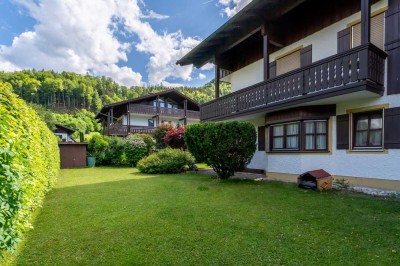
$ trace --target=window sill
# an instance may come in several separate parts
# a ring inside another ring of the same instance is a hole
[[[389,153],[387,149],[365,149],[361,150],[357,149],[352,149],[354,150],[347,150],[346,153],[349,154],[387,154]]]
[[[269,154],[274,155],[330,155],[333,153],[330,151],[268,151],[265,153]]]

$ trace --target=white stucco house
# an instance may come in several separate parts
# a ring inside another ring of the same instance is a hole
[[[161,124],[186,125],[200,122],[200,108],[199,104],[178,91],[172,89],[170,90],[148,94],[148,95],[104,106],[96,116],[96,119],[102,122],[104,134],[110,136],[125,136],[138,133],[147,134],[153,133],[156,127]]]
[[[208,63],[215,63],[216,99],[201,106],[201,121],[243,120],[252,122],[258,131],[258,148],[248,168],[265,172],[267,176],[274,179],[294,181],[299,174],[316,169],[324,169],[336,178],[343,178],[355,185],[360,185],[400,190],[400,0],[341,0],[331,1],[309,0],[254,0],[176,63],[183,66],[192,64],[198,68]],[[231,94],[219,98],[219,81],[229,82],[233,90]]]

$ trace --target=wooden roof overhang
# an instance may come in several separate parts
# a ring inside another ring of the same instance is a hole
[[[295,8],[299,5],[310,0],[254,0],[250,3],[237,14],[213,33],[190,52],[176,63],[181,66],[193,64],[195,67],[199,68],[208,63],[215,63],[215,56],[224,53],[262,29],[262,25],[272,22]]]
[[[188,110],[195,111],[200,111],[200,105],[195,101],[178,91],[174,89],[163,91],[154,93],[153,93],[140,97],[119,102],[105,106],[104,106],[96,116],[95,119],[101,119],[106,117],[108,112],[113,108],[114,117],[119,117],[127,113],[127,104],[131,104],[140,103],[144,101],[151,101],[155,100],[159,97],[167,97],[174,100],[178,103],[182,103],[183,101],[187,100],[187,106]]]
[[[235,71],[263,57],[263,39],[262,35],[268,35],[268,53],[270,54],[278,50],[337,22],[361,10],[361,0],[338,0],[332,1],[310,0],[254,0],[237,14],[208,37],[176,63],[181,66],[193,64],[195,67],[199,68],[208,63],[213,63],[224,69],[231,71]],[[371,5],[379,1],[377,0],[370,0]]]
[[[74,133],[75,131],[75,130],[66,126],[59,124],[55,124],[56,128],[54,131],[54,133],[66,133],[70,135]]]

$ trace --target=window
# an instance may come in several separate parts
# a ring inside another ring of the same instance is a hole
[[[327,120],[308,120],[310,121],[305,121],[271,126],[270,132],[271,136],[271,151],[328,151],[328,124]]]
[[[148,119],[148,126],[150,127],[154,127],[154,119]]]
[[[353,116],[354,127],[353,134],[353,149],[374,148],[383,148],[383,111],[381,110],[372,112],[355,114]]]
[[[299,149],[300,131],[300,124],[301,123],[297,122],[296,123],[284,124],[280,125],[276,125],[272,127],[272,150],[297,150]]]
[[[300,49],[290,54],[280,58],[276,60],[277,64],[277,68],[276,73],[278,76],[291,71],[297,69],[301,67],[301,59],[300,61],[301,55],[301,51]]]
[[[306,121],[305,123],[304,121],[305,131],[305,150],[309,151],[320,150],[327,150],[327,121]]]
[[[384,27],[385,13],[381,13],[371,18],[371,42],[379,48],[383,50],[384,50],[384,31],[385,33]],[[361,45],[361,23],[359,23],[353,26],[352,27],[352,46],[353,48],[358,46]]]

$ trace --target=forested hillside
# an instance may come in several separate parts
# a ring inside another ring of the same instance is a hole
[[[137,97],[145,95],[151,92],[155,92],[170,89],[161,85],[157,86],[143,87],[132,87],[128,88],[118,84],[109,78],[103,77],[95,77],[88,75],[79,75],[75,73],[67,72],[58,73],[53,71],[46,71],[24,70],[23,71],[10,73],[6,72],[0,72],[0,80],[11,84],[15,93],[29,103],[38,104],[53,110],[66,111],[73,111],[83,109],[89,110],[95,112],[99,111],[102,106],[123,100]],[[214,82],[210,82],[199,88],[181,87],[176,89],[198,102],[203,103],[214,99]],[[229,85],[223,84],[221,88],[222,95],[228,93],[230,89]]]
[[[46,123],[50,129],[54,129],[54,125],[58,123],[72,128],[81,133],[89,133],[101,130],[101,126],[94,120],[95,114],[100,110],[102,106],[116,102],[141,96],[154,92],[162,91],[172,88],[160,86],[139,87],[139,86],[127,88],[118,84],[109,78],[103,77],[96,77],[89,75],[80,75],[75,73],[67,72],[58,73],[53,71],[46,71],[24,70],[17,72],[0,72],[0,80],[11,85],[14,92],[27,102],[36,110],[39,115]],[[215,92],[213,81],[210,82],[198,88],[186,87],[174,88],[198,102],[203,103],[214,99]],[[221,94],[224,95],[230,92],[230,86],[227,84],[221,84]]]

